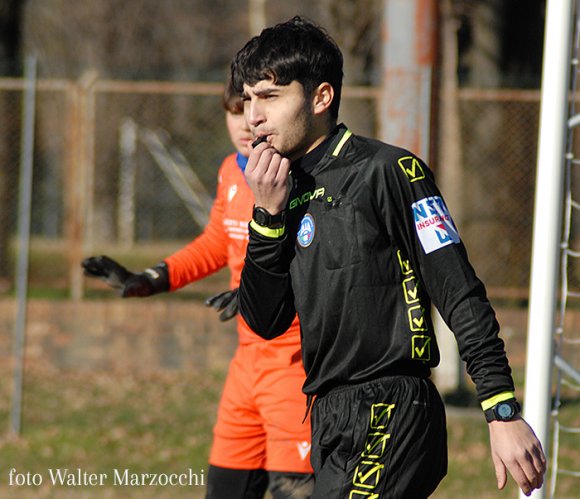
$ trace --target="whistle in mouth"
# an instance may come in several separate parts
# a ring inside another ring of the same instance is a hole
[[[263,142],[267,141],[267,136],[264,135],[259,137],[252,142],[252,148],[254,148],[256,147]]]

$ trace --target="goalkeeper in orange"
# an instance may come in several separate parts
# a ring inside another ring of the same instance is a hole
[[[227,84],[223,99],[229,135],[237,151],[224,159],[219,170],[217,192],[208,223],[202,234],[180,250],[143,272],[134,273],[106,256],[87,257],[82,263],[85,275],[101,279],[114,288],[119,289],[123,297],[144,297],[163,292],[172,292],[228,266],[231,273],[230,290],[208,299],[206,303],[219,311],[221,320],[228,320],[235,316],[237,321],[238,347],[231,362],[219,406],[212,447],[209,459],[207,499],[237,499],[262,498],[268,488],[274,499],[301,499],[310,497],[314,482],[310,462],[310,418],[305,418],[306,398],[301,389],[305,379],[300,347],[300,328],[296,317],[287,333],[272,341],[264,340],[254,333],[237,312],[237,290],[248,244],[248,223],[252,216],[254,196],[245,180],[244,171],[253,138],[244,117],[242,100]]]

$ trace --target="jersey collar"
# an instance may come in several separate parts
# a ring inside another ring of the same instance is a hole
[[[312,172],[316,166],[322,159],[325,155],[338,156],[342,148],[352,134],[344,124],[339,124],[334,128],[326,139],[314,149],[301,158],[292,163],[292,170],[301,170],[307,173]]]

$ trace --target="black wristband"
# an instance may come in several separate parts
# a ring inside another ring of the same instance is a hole
[[[152,294],[155,294],[169,291],[170,287],[169,276],[169,271],[167,265],[164,260],[153,267],[147,268],[141,273],[147,278],[151,285],[152,290]]]
[[[253,220],[260,226],[268,228],[279,228],[284,227],[286,215],[285,209],[276,215],[271,215],[268,211],[261,207],[254,206],[253,211]]]
[[[492,407],[483,412],[488,423],[494,421],[510,421],[514,419],[521,411],[521,407],[518,401],[514,398],[513,398],[498,403]]]

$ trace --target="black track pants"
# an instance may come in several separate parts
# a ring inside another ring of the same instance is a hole
[[[447,438],[444,406],[436,389],[430,380],[403,376],[393,376],[362,384],[335,389],[324,396],[316,399],[312,414],[312,462],[316,478],[312,499],[419,499],[428,497],[435,489],[447,471]]]

